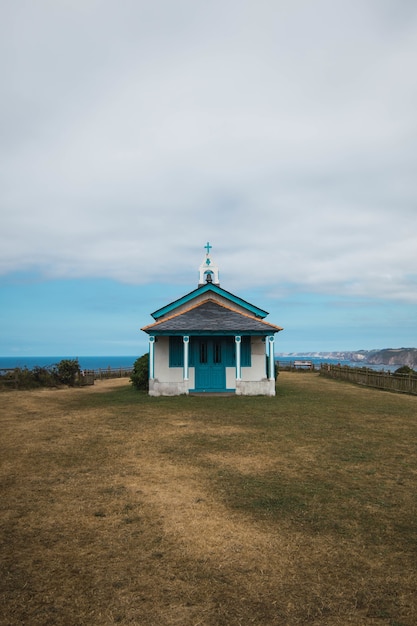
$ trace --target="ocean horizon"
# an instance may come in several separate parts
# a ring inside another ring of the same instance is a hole
[[[64,359],[78,359],[81,369],[90,370],[109,369],[127,369],[132,368],[139,355],[96,356],[71,356],[66,355],[62,356],[0,356],[0,370],[20,368],[22,369],[26,368],[30,370],[36,367],[50,367],[58,363]],[[320,357],[312,357],[307,355],[287,356],[275,355],[276,362],[283,364],[299,360],[306,360],[312,362],[318,368],[321,363],[325,363],[347,365],[351,367],[366,367],[376,370],[394,371],[398,366],[381,365],[369,364],[360,362]]]
[[[58,363],[64,359],[78,359],[81,369],[90,370],[107,369],[132,368],[135,361],[140,355],[106,356],[71,356],[65,355],[63,356],[0,356],[0,369],[5,369],[26,368],[30,370],[36,367],[50,367]]]

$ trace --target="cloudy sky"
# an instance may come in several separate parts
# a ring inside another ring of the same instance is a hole
[[[0,355],[80,355],[143,354],[147,337],[138,329],[152,321],[149,313],[196,287],[206,240],[213,244],[212,256],[220,268],[221,286],[271,312],[267,320],[286,328],[277,338],[276,352],[417,346],[417,3],[413,0],[22,0],[0,4],[0,296]]]

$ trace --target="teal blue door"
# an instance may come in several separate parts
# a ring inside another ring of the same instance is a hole
[[[195,389],[201,391],[226,391],[226,372],[225,367],[226,357],[225,342],[220,338],[212,338],[202,337],[197,339],[195,347],[194,359],[195,365]]]

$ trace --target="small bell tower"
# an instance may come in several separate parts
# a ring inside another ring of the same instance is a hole
[[[202,287],[206,284],[214,284],[220,287],[219,276],[219,272],[218,268],[213,261],[211,257],[210,252],[212,247],[208,242],[204,247],[206,251],[205,256],[200,266],[199,271],[199,283],[198,287]]]

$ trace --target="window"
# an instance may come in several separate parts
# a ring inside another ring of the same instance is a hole
[[[213,351],[213,363],[216,364],[221,364],[222,360],[222,347],[220,342],[214,342]]]
[[[208,346],[206,341],[201,341],[200,344],[200,363],[202,364],[206,364],[208,359]]]

